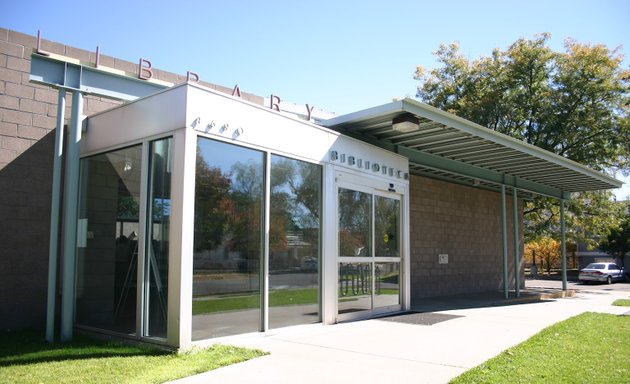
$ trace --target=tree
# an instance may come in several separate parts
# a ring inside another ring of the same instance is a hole
[[[229,217],[227,207],[233,206],[230,196],[230,191],[232,183],[229,175],[223,175],[220,168],[209,166],[201,154],[199,147],[197,151],[196,167],[195,206],[195,234],[194,247],[196,251],[207,249],[214,249],[222,243],[225,234]]]
[[[621,67],[623,58],[618,49],[611,50],[603,45],[581,44],[569,39],[565,44],[565,52],[554,52],[546,45],[551,35],[544,33],[531,40],[519,39],[505,50],[494,49],[491,56],[469,61],[461,52],[458,44],[441,45],[436,54],[441,66],[428,72],[419,66],[414,77],[421,82],[416,95],[426,103],[601,171],[629,173],[630,145],[630,120],[629,115],[630,95],[630,71]],[[618,219],[618,213],[607,192],[589,192],[575,195],[568,208],[568,227],[576,241],[585,241],[604,234]],[[548,236],[557,230],[559,218],[558,200],[539,198],[525,206],[526,240]]]
[[[605,252],[617,258],[621,261],[621,266],[625,266],[624,261],[625,256],[630,250],[630,218],[628,218],[618,227],[613,227],[605,240],[600,243],[599,248]]]
[[[550,237],[544,237],[537,240],[526,243],[525,250],[525,256],[530,263],[538,265],[542,269],[544,267],[549,274],[552,268],[556,267],[561,258],[560,242]]]

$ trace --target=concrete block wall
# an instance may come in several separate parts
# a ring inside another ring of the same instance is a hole
[[[0,28],[0,329],[9,329],[29,327],[43,327],[45,323],[47,289],[52,170],[58,94],[56,90],[29,82],[31,56],[37,44],[36,36]],[[46,51],[92,63],[96,60],[94,52],[43,39],[41,48]],[[84,99],[84,115],[88,116],[114,106],[121,102],[99,97],[89,96]],[[100,65],[137,73],[139,64],[100,54]],[[174,83],[186,82],[186,76],[172,73],[153,68],[154,78]],[[263,105],[263,98],[243,92],[243,99]],[[204,86],[230,94],[233,89],[203,82]],[[69,92],[66,96],[66,125],[70,116],[72,96]]]
[[[501,217],[501,197],[499,193],[412,175],[410,182],[410,243],[411,297],[412,305],[423,298],[448,295],[502,290],[503,286],[502,228]],[[514,289],[514,270],[513,213],[512,198],[507,198],[508,257],[510,289]],[[448,254],[448,264],[440,264],[438,258],[440,254]],[[520,270],[520,286],[524,287],[524,266],[521,261]],[[522,224],[519,230],[520,237],[519,242],[521,256],[523,248]],[[522,202],[519,201],[519,212],[522,212]],[[522,223],[522,213],[518,222]]]

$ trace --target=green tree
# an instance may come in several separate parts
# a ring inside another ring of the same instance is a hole
[[[620,226],[611,228],[610,232],[606,238],[600,243],[599,248],[605,252],[620,259],[622,266],[625,266],[624,260],[625,256],[630,250],[630,217],[622,222]]]
[[[431,105],[586,165],[600,171],[629,173],[630,145],[630,71],[621,68],[623,57],[618,49],[612,50],[603,45],[581,44],[570,39],[565,42],[565,52],[556,52],[547,47],[550,34],[541,34],[531,40],[519,39],[505,50],[495,49],[489,57],[470,60],[461,52],[458,44],[442,45],[436,53],[440,66],[428,72],[421,67],[416,68],[415,78],[421,82],[417,90],[417,97]],[[609,192],[588,192],[575,195],[568,207],[567,225],[576,241],[588,241],[602,235],[619,220]],[[526,240],[548,236],[557,231],[559,219],[559,201],[551,199],[539,198],[525,206]]]
[[[222,242],[227,229],[229,217],[229,212],[228,208],[234,205],[230,196],[230,190],[233,183],[228,175],[223,175],[220,168],[209,166],[201,154],[201,150],[198,147],[196,160],[195,211],[195,235],[194,246],[195,250],[214,249],[219,246]]]

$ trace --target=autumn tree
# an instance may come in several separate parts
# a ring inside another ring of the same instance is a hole
[[[538,266],[542,269],[544,268],[550,274],[551,269],[557,267],[559,262],[561,259],[561,253],[560,242],[550,237],[543,237],[539,239],[527,242],[525,246],[525,256],[527,261]]]
[[[495,49],[490,56],[470,61],[462,52],[458,44],[441,45],[436,54],[440,67],[427,71],[421,67],[416,68],[415,78],[420,81],[416,96],[426,103],[583,164],[602,172],[629,172],[630,147],[629,91],[630,71],[622,68],[623,57],[618,49],[612,50],[603,45],[582,44],[570,39],[565,41],[565,52],[555,52],[546,45],[551,35],[543,34],[531,39],[519,39],[505,50]],[[609,192],[586,192],[575,195],[568,208],[567,226],[576,241],[586,241],[603,236],[619,219]],[[559,201],[541,197],[525,205],[526,240],[536,239],[557,231],[559,219]]]

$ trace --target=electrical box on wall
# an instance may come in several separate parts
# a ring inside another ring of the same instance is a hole
[[[438,260],[439,264],[448,264],[448,254],[439,254],[438,256]]]

